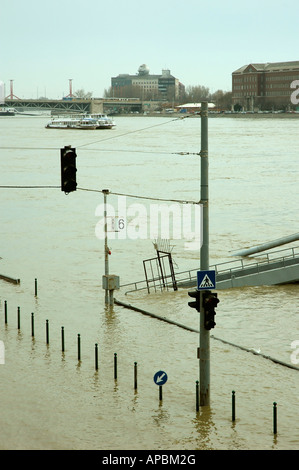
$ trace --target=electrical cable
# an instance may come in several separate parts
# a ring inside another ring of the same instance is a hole
[[[119,134],[115,136],[107,137],[109,138],[99,140],[85,144],[84,144],[77,146],[77,148],[81,148],[85,146],[94,144],[95,143],[107,141],[112,139],[122,137],[146,130],[165,125],[175,121],[182,120],[190,116],[183,116],[181,117],[172,119],[168,121],[143,128],[134,130],[123,134]]]
[[[153,200],[158,201],[171,202],[183,204],[201,204],[201,201],[196,202],[198,201],[177,200],[173,199],[159,198],[144,196],[139,196],[130,194],[113,192],[108,191],[108,194],[120,196],[124,196],[139,199]],[[100,193],[104,192],[101,190],[92,189],[84,188],[77,188],[77,190],[87,191]]]
[[[201,204],[201,201],[195,201],[181,200],[161,198],[157,198],[144,196],[139,196],[130,194],[113,192],[109,192],[108,194],[120,196],[124,196],[139,199],[154,200],[156,201],[171,202],[183,204],[195,204],[193,205]],[[13,189],[34,189],[49,188],[60,189],[62,186],[42,185],[38,185],[34,186],[34,185],[29,186],[15,185],[0,185],[0,189],[8,189],[6,188]],[[90,192],[103,193],[103,191],[95,189],[83,188],[78,187],[77,190],[85,191]]]
[[[20,189],[25,189],[48,188],[56,188],[54,189],[60,188],[60,186],[44,185],[29,186],[15,185],[0,185],[0,188]]]

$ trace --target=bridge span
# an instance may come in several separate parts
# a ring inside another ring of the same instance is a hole
[[[142,100],[131,98],[106,98],[108,99],[100,98],[89,99],[71,98],[67,98],[62,100],[40,99],[5,99],[5,106],[19,110],[28,111],[49,111],[53,114],[66,113],[103,113],[101,112],[110,113],[119,113],[142,112]]]

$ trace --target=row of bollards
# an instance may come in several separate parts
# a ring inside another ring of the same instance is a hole
[[[77,336],[77,358],[80,363],[81,360],[81,336],[79,333]],[[62,325],[61,330],[61,348],[62,352],[65,352],[65,334],[64,328]],[[49,345],[50,343],[50,336],[49,321],[50,320],[46,319],[46,344]],[[96,372],[99,368],[98,357],[98,345],[96,342],[95,347],[95,368]],[[17,307],[17,329],[20,330],[21,328],[21,316],[20,307]],[[34,314],[32,311],[31,316],[31,335],[34,339],[35,333]],[[137,362],[134,362],[134,389],[137,390]],[[117,380],[117,353],[114,353],[114,379]],[[4,320],[6,325],[8,324],[7,311],[7,302],[5,299],[4,304]]]
[[[273,434],[276,435],[277,433],[277,404],[275,401],[273,404]],[[236,399],[235,392],[233,389],[232,394],[232,422],[235,423],[236,419]],[[199,381],[196,381],[196,409],[197,413],[200,409],[199,400]]]
[[[277,433],[277,403],[275,402],[273,402],[273,434],[276,435]],[[235,392],[233,389],[232,394],[232,422],[235,422],[236,420],[236,401]]]
[[[276,435],[277,433],[277,404],[275,401],[273,404],[273,434]],[[234,389],[232,392],[232,422],[235,423],[236,419],[236,397]],[[77,356],[78,362],[81,362],[81,337],[79,333],[77,336]],[[199,390],[199,381],[196,381],[196,412],[200,411]],[[65,352],[65,343],[64,328],[62,325],[61,330],[61,348],[62,352]],[[95,347],[95,369],[97,372],[99,368],[98,355],[98,345],[96,342]],[[134,390],[137,391],[137,362],[134,362]],[[49,327],[49,321],[47,318],[46,323],[46,343],[48,346],[50,342]],[[114,380],[117,380],[117,353],[114,353]],[[21,321],[20,307],[17,308],[17,327],[19,331],[21,328]],[[34,325],[34,313],[31,313],[31,335],[34,339],[35,334]],[[5,299],[4,304],[4,319],[6,325],[8,323],[7,314],[7,302]],[[162,392],[163,387],[159,384],[159,400],[161,403],[163,399]],[[35,291],[37,296],[37,284],[35,284]]]

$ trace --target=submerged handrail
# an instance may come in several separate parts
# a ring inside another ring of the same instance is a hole
[[[283,262],[285,267],[285,261],[298,258],[298,264],[299,262],[299,246],[282,249],[267,253],[257,255],[253,258],[266,258],[259,261],[250,262],[251,258],[226,261],[222,263],[211,265],[209,269],[215,270],[217,276],[227,274],[234,275],[237,271],[243,272],[255,268],[259,272],[266,266],[276,263]],[[194,268],[194,269],[182,271],[178,273],[175,273],[176,279],[178,284],[183,283],[185,281],[191,281],[196,280],[196,274],[199,268]],[[148,289],[146,280],[142,280],[121,285],[120,288],[132,286],[136,286],[131,290],[126,291],[126,293]],[[165,287],[168,288],[173,283],[169,282],[165,282]],[[150,283],[159,280],[157,277],[147,282]],[[157,290],[157,286],[149,286],[149,288]],[[239,265],[230,267],[229,265],[237,264]],[[284,253],[284,255],[276,256],[280,253]],[[163,290],[161,287],[159,290]],[[185,274],[186,276],[182,278]]]

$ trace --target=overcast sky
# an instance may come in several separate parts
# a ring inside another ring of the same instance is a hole
[[[1,40],[0,59],[0,81],[5,82],[6,94],[9,94],[10,79],[14,80],[14,94],[21,98],[36,98],[45,95],[49,98],[59,98],[69,93],[69,79],[72,79],[73,91],[83,88],[87,92],[92,92],[93,97],[102,97],[104,90],[111,86],[111,77],[123,73],[136,74],[141,63],[147,64],[152,74],[160,74],[165,67],[186,86],[199,85],[209,87],[211,92],[218,90],[231,91],[231,73],[243,65],[253,62],[273,62],[298,60],[298,34],[299,0],[253,0],[249,1],[235,0],[87,0],[0,0],[0,36]]]

